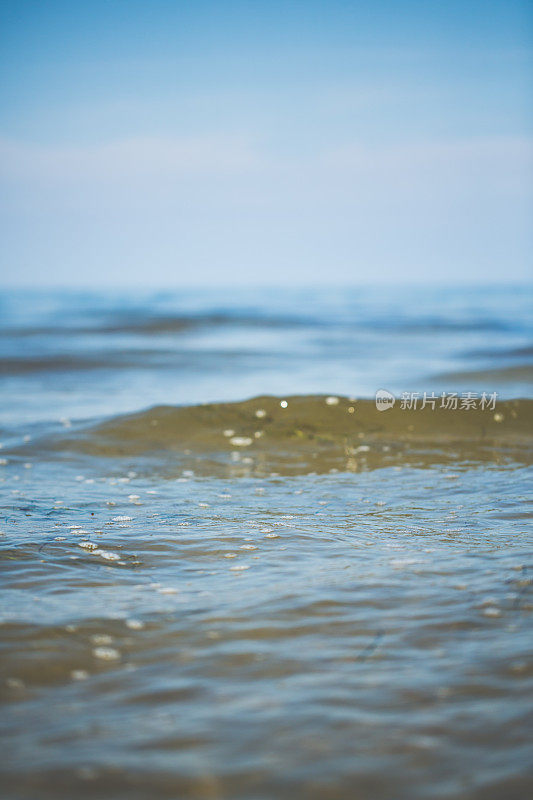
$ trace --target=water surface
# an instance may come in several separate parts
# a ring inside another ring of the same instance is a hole
[[[531,335],[526,294],[515,290],[451,291],[396,294],[379,292],[199,293],[134,297],[20,293],[4,297],[0,336],[2,401],[1,660],[3,787],[8,798],[295,798],[523,798],[531,792],[531,698],[533,690],[530,502],[533,404],[530,387]],[[482,410],[376,410],[372,397],[378,387],[400,392],[498,392],[496,407]]]

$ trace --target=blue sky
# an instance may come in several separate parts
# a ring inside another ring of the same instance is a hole
[[[197,284],[527,280],[531,274],[532,149],[531,144],[532,8],[525,2],[432,2],[340,2],[208,2],[128,1],[82,3],[6,1],[0,7],[1,38],[0,133],[2,280],[6,283],[70,285],[174,285]]]

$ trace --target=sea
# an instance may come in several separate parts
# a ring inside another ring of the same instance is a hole
[[[533,686],[531,472],[533,445],[533,291],[531,286],[445,286],[68,290],[5,290],[0,297],[0,712],[2,794],[6,799],[205,800],[522,800],[533,792]]]

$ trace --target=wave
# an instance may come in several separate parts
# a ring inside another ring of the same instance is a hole
[[[394,408],[381,412],[377,410],[374,401],[312,395],[285,397],[262,396],[241,402],[207,404],[191,406],[159,406],[134,414],[123,415],[58,435],[28,446],[35,454],[74,453],[106,459],[128,459],[128,463],[152,470],[154,466],[174,477],[187,468],[200,475],[285,474],[322,473],[333,470],[355,471],[386,466],[429,466],[440,463],[503,461],[531,463],[533,450],[533,400],[524,399],[498,402],[495,409],[449,409],[432,407],[404,410],[397,401]]]
[[[142,311],[132,314],[125,314],[116,310],[111,317],[98,318],[90,322],[67,319],[58,324],[21,327],[0,327],[0,337],[18,338],[50,336],[61,336],[66,334],[85,335],[91,336],[113,334],[151,335],[179,333],[200,328],[220,327],[287,328],[307,326],[320,327],[324,324],[310,316],[280,315],[264,313],[251,309],[248,313],[244,311],[212,312],[202,313],[158,315],[147,314]]]
[[[0,324],[0,338],[33,338],[74,334],[78,336],[119,335],[152,336],[183,333],[198,329],[221,328],[229,327],[263,329],[293,329],[310,328],[319,330],[341,329],[347,331],[375,331],[411,335],[482,332],[502,333],[514,329],[514,323],[493,317],[457,318],[450,316],[428,315],[407,317],[379,311],[371,316],[360,308],[346,309],[318,309],[304,304],[299,310],[285,313],[281,311],[276,312],[258,307],[217,309],[172,313],[152,313],[143,308],[137,308],[126,311],[118,308],[106,313],[91,313],[89,309],[84,309],[77,315],[64,314],[52,323],[22,325],[16,320],[2,320]]]
[[[465,351],[462,355],[466,358],[478,358],[501,359],[510,358],[533,357],[533,345],[527,345],[520,347],[483,348],[481,348]]]
[[[511,382],[529,383],[533,383],[533,364],[529,363],[524,363],[511,366],[495,367],[477,370],[454,371],[443,373],[433,376],[433,379],[443,382],[457,382],[465,386],[469,381],[479,384],[480,382],[504,383]]]
[[[34,356],[0,357],[0,376],[24,375],[35,373],[62,373],[84,372],[94,370],[111,370],[126,369],[141,370],[178,369],[198,372],[218,369],[222,358],[228,367],[236,360],[243,361],[250,370],[258,362],[267,360],[278,353],[266,353],[256,350],[218,349],[210,352],[197,349],[137,349],[118,349],[102,351],[98,354],[89,353]]]

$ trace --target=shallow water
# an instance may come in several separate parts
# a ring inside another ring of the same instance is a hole
[[[205,296],[160,310],[153,300],[123,308],[110,298],[9,298],[10,316],[4,318],[3,439],[1,549],[1,660],[3,783],[5,797],[208,798],[523,798],[531,792],[531,699],[533,686],[530,499],[533,401],[498,401],[494,410],[376,411],[373,401],[352,398],[385,386],[395,392],[438,389],[429,376],[440,371],[473,373],[489,362],[506,370],[513,360],[526,361],[529,330],[522,297],[476,299],[478,310],[467,325],[464,294],[450,292],[448,305],[403,306],[400,323],[383,328],[385,317],[367,296],[364,325],[354,311],[357,299],[310,297],[306,303],[284,298],[263,315],[242,296],[220,310]],[[507,397],[528,395],[527,387],[501,382],[481,386]],[[186,394],[209,405],[174,408]],[[269,395],[242,403],[212,403],[216,399],[240,401],[250,394]],[[369,341],[382,358],[379,365],[366,353]],[[272,349],[275,337],[286,343],[284,352]],[[181,362],[187,347],[196,355]],[[69,365],[58,357],[69,349]]]

